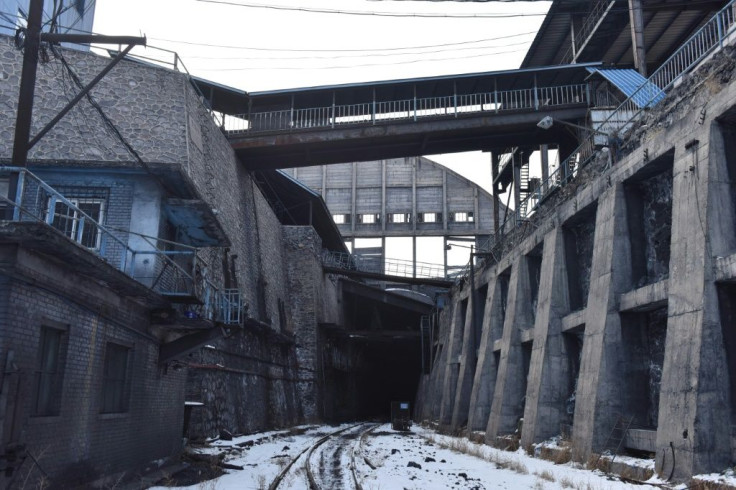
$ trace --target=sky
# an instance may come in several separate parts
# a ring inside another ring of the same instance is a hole
[[[303,87],[511,69],[519,66],[551,2],[462,2],[361,0],[181,0],[97,0],[94,27],[95,33],[147,36],[149,46],[134,49],[135,54],[170,63],[177,52],[190,74],[251,92],[294,87]],[[490,155],[478,152],[427,156],[490,190]]]

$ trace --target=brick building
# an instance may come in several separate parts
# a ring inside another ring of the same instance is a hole
[[[345,249],[319,196],[304,194],[316,202],[309,220],[283,224],[249,173],[243,169],[186,74],[124,60],[31,150],[27,170],[11,166],[13,124],[0,131],[0,188],[7,197],[11,177],[19,175],[22,197],[13,202],[3,197],[0,235],[0,436],[4,484],[48,478],[66,485],[119,473],[180,452],[186,411],[188,437],[212,436],[222,429],[245,432],[292,424],[322,416],[316,372],[317,322],[338,323],[337,282],[321,274],[321,248]],[[89,53],[56,49],[49,61],[39,65],[32,133],[36,133],[109,60]],[[0,91],[3,120],[14,121],[22,56],[9,37],[1,37],[0,50],[4,75]],[[319,233],[307,223],[320,221]]]

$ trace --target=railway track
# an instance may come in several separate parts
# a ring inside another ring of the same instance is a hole
[[[285,483],[289,474],[296,473],[302,468],[306,474],[306,486],[311,490],[331,489],[362,490],[361,480],[356,469],[356,460],[361,458],[373,469],[373,464],[363,456],[362,447],[365,437],[379,425],[362,423],[337,430],[322,437],[296,455],[274,480],[268,490],[286,489]],[[303,477],[294,475],[298,480]]]

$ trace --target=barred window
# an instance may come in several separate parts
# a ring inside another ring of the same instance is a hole
[[[357,217],[357,222],[360,224],[375,224],[380,223],[380,214],[359,214]]]
[[[474,221],[474,217],[473,212],[455,212],[450,214],[450,220],[453,222],[460,223],[464,222],[469,223]]]
[[[422,223],[438,223],[442,222],[442,213],[430,212],[423,213],[418,213],[418,221]]]
[[[130,380],[130,362],[131,348],[111,342],[107,342],[104,363],[104,367],[102,388],[101,413],[118,413],[127,412],[128,408],[128,404]]]
[[[388,215],[388,223],[411,223],[411,213],[392,213]]]
[[[70,206],[50,196],[47,203],[46,219],[52,226],[63,233],[71,239],[90,249],[99,250],[101,242],[101,231],[97,225],[102,223],[105,217],[106,199],[90,197],[71,197],[67,198],[74,207]]]
[[[35,383],[33,413],[37,416],[53,416],[60,414],[62,387],[66,359],[67,343],[66,330],[46,326],[42,326],[39,345]]]
[[[349,214],[334,214],[333,217],[335,223],[338,224],[350,224],[351,222],[351,215]]]

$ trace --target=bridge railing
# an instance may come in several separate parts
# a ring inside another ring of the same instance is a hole
[[[682,77],[703,61],[719,47],[723,47],[730,37],[736,36],[736,0],[732,0],[705,24],[664,63],[630,96],[625,100],[602,121],[596,124],[597,132],[593,132],[543,181],[520,203],[519,208],[508,214],[496,235],[491,236],[487,243],[478,248],[479,252],[498,252],[506,236],[534,213],[540,204],[559,188],[573,180],[580,170],[590,162],[601,150],[595,139],[600,139],[599,131],[606,131],[610,135],[606,144],[619,145],[624,135],[630,131],[634,123],[643,113],[663,100],[666,92],[680,83]],[[467,277],[468,269],[458,277],[458,281]]]
[[[225,129],[232,134],[342,127],[346,125],[367,124],[377,124],[387,121],[415,121],[428,118],[455,117],[461,114],[526,110],[538,111],[556,106],[590,104],[591,98],[588,84],[569,85],[451,95],[447,96],[366,102],[366,103],[280,110],[236,115],[229,117]]]
[[[325,251],[322,258],[324,266],[341,269],[348,271],[354,271],[391,276],[433,279],[446,279],[445,265],[399,259],[383,258],[376,256],[345,253],[341,252]]]

